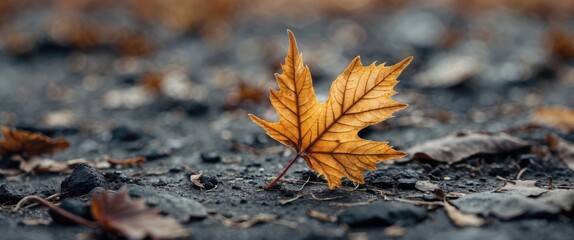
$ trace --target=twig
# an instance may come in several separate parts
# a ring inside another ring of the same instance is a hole
[[[526,168],[522,168],[517,175],[516,180],[520,180],[520,179],[524,172],[526,172],[528,169],[528,167],[524,167]]]
[[[360,186],[360,184],[356,184],[356,185],[353,189],[349,190],[348,189],[344,189],[344,191],[351,192],[357,190]]]
[[[295,190],[296,191],[301,191],[309,181],[310,179],[310,177],[307,178],[307,179],[299,189]]]
[[[432,202],[418,201],[405,199],[397,198],[395,198],[391,199],[397,201],[411,204],[415,205],[419,205],[436,206],[444,206],[444,203],[442,202]]]
[[[293,198],[284,200],[279,200],[278,204],[279,203],[281,205],[285,205],[287,204],[295,201],[308,194],[301,194],[303,195],[298,195]]]
[[[44,199],[44,200],[49,201],[53,199],[57,198],[61,196],[61,193],[56,193],[52,195],[45,198]],[[33,203],[28,205],[24,207],[21,207],[25,209],[26,209],[34,207],[38,205],[38,203]]]
[[[13,212],[17,212],[21,207],[23,204],[30,200],[34,201],[42,205],[47,207],[58,214],[78,224],[84,225],[86,226],[95,228],[97,225],[96,223],[83,218],[67,211],[44,199],[37,196],[27,196],[19,201],[17,205],[12,209]]]
[[[555,188],[553,182],[553,178],[550,176],[548,176],[548,189],[549,189],[551,190]]]
[[[343,196],[339,196],[327,198],[320,198],[316,197],[313,193],[311,193],[311,197],[316,200],[323,201],[328,201],[341,198]]]
[[[358,206],[371,204],[374,201],[372,200],[368,200],[370,201],[360,202],[342,203],[331,203],[328,205],[342,207],[347,207]]]

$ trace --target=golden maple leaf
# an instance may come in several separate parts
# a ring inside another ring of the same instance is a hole
[[[264,189],[269,189],[287,170],[300,157],[305,159],[309,167],[325,177],[331,189],[341,186],[341,178],[346,177],[357,183],[364,183],[363,169],[374,170],[377,162],[401,157],[406,154],[394,149],[385,142],[379,142],[362,139],[357,135],[361,129],[392,117],[393,113],[406,107],[406,104],[394,101],[391,96],[397,93],[392,88],[398,83],[397,78],[412,59],[411,56],[392,66],[376,65],[363,66],[359,56],[352,60],[346,70],[333,82],[328,99],[325,103],[318,102],[315,97],[310,70],[303,63],[302,56],[299,52],[293,32],[288,31],[290,46],[282,68],[283,74],[274,74],[280,90],[270,90],[270,100],[279,117],[279,122],[268,122],[250,114],[249,118],[263,128],[270,137],[295,149],[298,153],[279,176]]]

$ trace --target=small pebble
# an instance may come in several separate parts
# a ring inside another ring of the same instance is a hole
[[[221,157],[218,153],[214,152],[208,152],[206,153],[201,153],[200,157],[204,163],[217,163],[221,161]]]

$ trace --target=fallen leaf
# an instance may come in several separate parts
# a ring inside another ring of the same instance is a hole
[[[481,71],[481,63],[475,56],[449,56],[435,61],[431,61],[431,66],[426,70],[414,76],[413,81],[417,86],[433,88],[446,88],[458,85],[473,77]]]
[[[202,189],[206,188],[205,187],[201,182],[201,177],[203,174],[203,172],[198,173],[200,174],[194,174],[190,176],[190,181],[196,186]]]
[[[432,140],[413,147],[407,150],[408,158],[406,161],[417,158],[421,159],[432,160],[445,163],[453,163],[476,154],[494,154],[507,152],[530,146],[529,142],[509,135],[505,133],[468,132],[461,132],[454,135],[450,135],[443,138]]]
[[[415,188],[423,192],[432,192],[440,188],[438,185],[427,180],[423,181],[417,181],[415,184]]]
[[[66,139],[60,138],[54,139],[38,133],[33,133],[26,131],[2,127],[2,131],[4,139],[0,142],[0,155],[5,156],[17,154],[24,155],[24,157],[37,156],[48,153],[49,154],[67,149],[70,145]]]
[[[127,159],[121,160],[109,159],[105,160],[112,165],[119,165],[123,166],[128,165],[136,165],[145,162],[145,157],[136,157]]]
[[[144,239],[148,237],[152,239],[170,239],[188,236],[188,234],[182,227],[177,220],[171,217],[162,216],[159,209],[147,207],[144,199],[131,199],[124,185],[117,194],[111,194],[105,191],[95,195],[92,200],[91,207],[91,212],[94,219],[104,230],[116,233],[128,239]]]
[[[568,167],[569,169],[574,170],[574,144],[567,141],[555,135],[551,135],[547,136],[546,141],[548,145],[550,150],[557,153],[560,158]]]
[[[548,189],[539,188],[534,184],[538,181],[532,180],[515,180],[511,182],[508,182],[501,188],[496,192],[515,194],[522,195],[528,197],[537,197],[549,191]]]
[[[478,227],[483,225],[487,222],[482,218],[478,217],[476,214],[468,213],[464,213],[459,210],[448,202],[449,201],[444,201],[444,207],[447,214],[451,220],[456,226],[461,227]]]
[[[567,108],[563,107],[543,107],[536,109],[531,112],[531,118],[533,122],[541,125],[549,127],[558,129],[565,132],[570,132],[574,131],[574,109]]]
[[[265,95],[265,91],[263,88],[247,84],[246,82],[240,81],[238,86],[236,90],[232,92],[227,99],[224,104],[226,108],[234,108],[244,103],[260,103]]]
[[[393,66],[385,67],[384,64],[363,66],[359,56],[355,58],[341,75],[333,82],[328,99],[325,103],[318,102],[315,96],[309,68],[304,65],[292,32],[288,31],[290,42],[289,50],[282,69],[284,73],[275,75],[280,90],[270,90],[270,100],[278,115],[280,121],[274,123],[263,120],[253,115],[249,115],[254,122],[263,128],[270,137],[295,149],[297,154],[280,175],[264,189],[269,189],[299,157],[304,158],[309,167],[325,177],[331,189],[341,187],[341,180],[344,176],[357,183],[364,183],[363,169],[376,169],[375,163],[401,157],[405,154],[395,150],[385,142],[378,142],[362,139],[357,134],[361,129],[392,117],[393,113],[408,106],[393,100],[391,96],[397,93],[392,88],[398,83],[397,78],[413,57],[407,58]]]

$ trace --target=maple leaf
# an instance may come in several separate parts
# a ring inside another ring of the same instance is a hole
[[[20,130],[2,127],[2,132],[4,139],[0,143],[0,156],[6,156],[14,154],[21,154],[27,156],[38,156],[47,153],[51,154],[55,152],[67,149],[70,145],[66,139],[60,138],[54,139],[41,134]]]
[[[112,194],[105,192],[94,195],[91,204],[91,212],[94,219],[104,230],[117,233],[128,239],[142,239],[149,237],[152,239],[169,239],[188,236],[188,233],[184,230],[176,219],[160,215],[160,210],[155,208],[148,208],[145,203],[145,199],[131,199],[124,185],[117,194]]]
[[[299,157],[304,158],[309,167],[325,177],[331,189],[341,186],[341,180],[344,176],[357,183],[364,183],[363,169],[376,169],[375,164],[381,161],[402,157],[404,153],[394,149],[385,142],[379,142],[362,139],[357,135],[361,129],[392,117],[393,113],[406,107],[406,104],[394,101],[391,96],[397,93],[392,88],[398,83],[397,78],[412,59],[411,56],[392,66],[377,65],[374,63],[365,67],[357,56],[347,68],[332,84],[327,102],[321,103],[316,100],[309,68],[303,64],[302,56],[299,52],[293,32],[288,31],[290,46],[282,68],[283,73],[275,75],[280,90],[270,90],[270,100],[279,117],[279,122],[268,122],[250,114],[249,118],[263,128],[270,137],[293,148],[298,152],[294,158],[277,178],[264,189],[268,189],[277,182]]]

